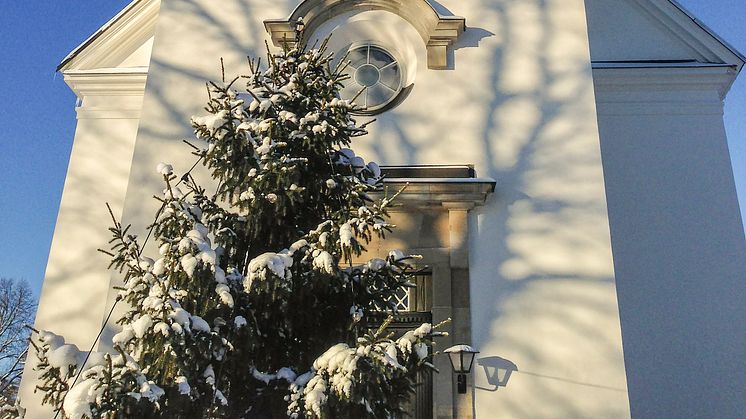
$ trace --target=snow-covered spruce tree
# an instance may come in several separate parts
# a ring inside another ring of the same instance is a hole
[[[353,264],[371,238],[381,237],[393,227],[384,220],[390,199],[374,202],[367,195],[382,184],[380,169],[375,163],[366,163],[348,148],[353,137],[365,134],[365,127],[356,125],[350,103],[337,97],[344,80],[343,64],[335,67],[322,49],[295,48],[268,55],[267,69],[252,61],[245,91],[233,90],[238,81],[208,84],[207,115],[191,119],[199,143],[194,152],[216,179],[217,192],[209,193],[188,174],[176,175],[170,165],[160,164],[157,169],[165,183],[162,205],[151,228],[160,254],[150,259],[143,254],[143,243],[115,221],[113,228],[112,266],[125,274],[119,297],[130,309],[119,321],[122,331],[113,338],[114,353],[91,353],[84,364],[86,354],[51,332],[40,332],[36,343],[46,400],[67,417],[270,418],[286,417],[385,418],[395,415],[414,390],[417,373],[431,368],[433,328],[428,323],[395,339],[386,330],[387,321],[375,323],[376,313],[394,311],[390,298],[399,287],[410,285],[411,257],[393,250],[386,259],[374,259],[359,267]]]

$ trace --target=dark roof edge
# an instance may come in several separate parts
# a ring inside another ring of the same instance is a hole
[[[682,69],[705,68],[729,68],[737,70],[739,66],[735,64],[719,63],[707,63],[696,61],[691,61],[687,60],[683,61],[649,60],[631,60],[627,61],[591,61],[591,65],[592,69],[612,69],[616,68],[621,69],[643,69],[666,68]]]
[[[55,72],[59,72],[66,65],[79,55],[79,53],[94,42],[105,32],[112,26],[118,22],[137,4],[145,0],[133,0],[118,13],[84,41],[67,55],[57,66]]]

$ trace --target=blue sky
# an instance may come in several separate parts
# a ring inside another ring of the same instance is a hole
[[[0,276],[27,279],[37,296],[41,288],[75,128],[74,96],[54,69],[62,58],[126,5],[130,0],[36,0],[27,2],[5,1],[0,16],[0,73],[5,82],[0,90],[0,119],[2,126],[0,137]],[[746,52],[746,6],[743,0],[679,0],[683,5],[708,26],[742,52]],[[746,215],[746,74],[742,74],[726,100],[725,121],[742,211]]]

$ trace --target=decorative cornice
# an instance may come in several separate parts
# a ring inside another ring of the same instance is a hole
[[[82,71],[68,70],[63,73],[65,81],[78,97],[80,106],[76,107],[77,119],[139,119],[140,117],[147,76],[147,67],[142,68],[86,70]]]
[[[265,20],[264,25],[271,38],[273,44],[278,47],[284,44],[292,45],[296,43],[296,24],[301,18],[305,27],[303,33],[312,34],[320,25],[338,15],[352,11],[384,10],[395,14],[403,18],[415,28],[422,38],[427,49],[428,63],[428,69],[447,69],[447,49],[465,31],[465,18],[454,16],[441,16],[427,0],[304,0],[297,6],[288,19],[279,19]]]
[[[593,64],[593,73],[594,85],[597,92],[632,92],[639,91],[643,92],[662,91],[716,91],[721,100],[724,98],[738,74],[736,67],[723,65],[712,65],[704,66],[700,65],[664,67],[655,67],[648,65],[633,66],[629,63],[623,63],[623,65],[615,66],[608,64],[601,66]]]
[[[103,69],[83,71],[68,70],[63,72],[64,80],[79,98],[83,99],[87,96],[95,95],[104,96],[143,95],[144,93],[148,68],[144,67],[139,68],[119,69]]]

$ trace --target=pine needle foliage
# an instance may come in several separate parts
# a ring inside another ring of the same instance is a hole
[[[394,227],[385,221],[393,196],[374,202],[368,194],[382,187],[381,171],[375,163],[367,163],[348,148],[354,138],[366,134],[365,125],[355,122],[352,104],[338,97],[346,76],[322,44],[317,50],[300,47],[267,54],[267,66],[250,59],[249,76],[207,84],[209,97],[204,116],[192,117],[194,154],[213,176],[218,190],[210,194],[188,174],[177,175],[168,163],[157,166],[165,187],[160,210],[150,228],[159,252],[154,258],[144,256],[144,243],[116,220],[111,230],[111,268],[122,272],[124,282],[118,297],[129,309],[118,321],[122,331],[113,337],[113,353],[82,352],[51,332],[39,332],[36,344],[45,401],[67,418],[161,418],[318,418],[387,418],[398,414],[415,389],[417,374],[431,367],[433,328],[428,323],[397,338],[371,321],[375,312],[395,313],[391,296],[416,273],[411,257],[393,250],[388,257],[354,265],[372,238],[381,238]]]

